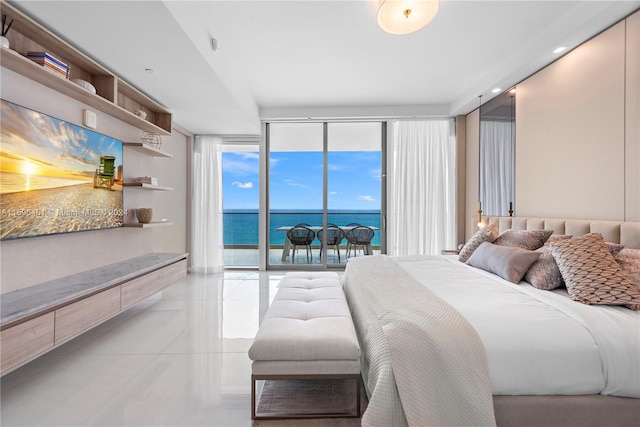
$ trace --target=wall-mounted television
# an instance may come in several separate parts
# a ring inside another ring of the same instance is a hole
[[[119,140],[1,99],[0,144],[0,238],[4,240],[89,230],[108,229],[123,226],[124,212],[123,207],[122,174],[123,144]]]

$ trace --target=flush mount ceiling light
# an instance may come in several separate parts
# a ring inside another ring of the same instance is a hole
[[[377,17],[378,25],[385,31],[392,34],[408,34],[419,30],[426,26],[437,14],[439,7],[439,1],[433,0],[380,0]]]

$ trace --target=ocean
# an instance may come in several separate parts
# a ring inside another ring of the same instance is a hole
[[[258,229],[259,219],[257,210],[225,210],[223,214],[224,232],[224,246],[236,245],[257,246],[259,238]],[[313,226],[322,226],[322,211],[286,211],[272,210],[270,216],[270,245],[281,246],[285,238],[285,233],[276,230],[282,226],[291,226],[301,223],[307,223]],[[341,226],[354,223],[378,228],[372,240],[372,246],[380,246],[380,211],[328,211],[328,222]],[[317,241],[313,243],[320,245]]]
[[[2,171],[0,174],[0,193],[2,194],[19,192],[31,190],[36,190],[63,187],[67,186],[90,183],[90,180],[79,180],[55,177],[32,175]]]

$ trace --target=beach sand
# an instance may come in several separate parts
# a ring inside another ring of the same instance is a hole
[[[114,184],[112,191],[105,188],[94,189],[92,183],[38,190],[4,194],[0,196],[0,238],[7,239],[47,234],[51,234],[122,226],[123,220],[122,187]]]

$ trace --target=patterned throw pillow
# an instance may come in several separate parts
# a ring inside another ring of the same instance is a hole
[[[611,254],[614,258],[624,249],[624,245],[615,243],[605,242]]]
[[[544,245],[546,246],[552,243],[554,243],[558,241],[565,240],[569,239],[573,237],[572,235],[560,234],[552,234],[547,240]]]
[[[540,257],[531,266],[525,275],[523,279],[538,289],[545,290],[552,290],[564,286],[564,281],[556,262],[548,249],[548,245],[560,241],[572,238],[572,235],[562,235],[552,234],[542,247],[535,251],[541,253]]]
[[[591,233],[580,237],[562,241],[549,245],[549,249],[559,268],[568,290],[572,299],[587,304],[598,304],[623,305],[634,310],[640,310],[640,293],[627,277],[611,254],[600,233]]]
[[[497,238],[498,232],[498,224],[490,224],[485,226],[476,232],[465,244],[460,251],[459,256],[459,260],[462,262],[466,262],[474,251],[484,242],[493,242]]]
[[[624,249],[617,255],[616,260],[621,267],[622,271],[625,272],[633,284],[640,290],[640,249]]]
[[[506,230],[505,232],[501,233],[493,243],[496,245],[505,246],[512,246],[534,251],[543,246],[544,244],[549,238],[553,232],[553,230]]]
[[[550,290],[558,288],[564,285],[564,281],[559,268],[548,248],[545,246],[534,251],[541,253],[540,257],[534,262],[524,276],[524,280],[526,281],[536,288],[543,290]]]

